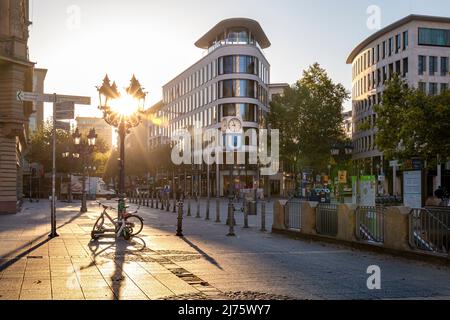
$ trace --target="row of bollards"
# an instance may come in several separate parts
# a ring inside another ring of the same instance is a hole
[[[183,233],[182,227],[184,212],[184,199],[177,199],[174,195],[172,204],[169,193],[154,192],[147,192],[145,193],[136,191],[130,193],[128,196],[131,203],[158,209],[169,212],[177,213],[177,231],[176,235],[182,237]],[[226,224],[230,227],[227,236],[235,236],[235,228],[236,224],[235,215],[235,207],[234,203],[231,199],[228,204],[228,212]],[[192,198],[194,198],[195,204],[195,219],[201,219],[199,196],[197,194],[192,197],[189,193],[186,197],[187,203],[187,216],[192,217]],[[266,201],[261,201],[261,227],[260,231],[266,232]],[[244,200],[243,208],[244,222],[243,229],[249,229],[249,215],[247,202]],[[215,223],[221,223],[220,208],[220,199],[216,197],[216,216]],[[210,206],[208,201],[206,209],[206,215],[205,220],[210,220]]]

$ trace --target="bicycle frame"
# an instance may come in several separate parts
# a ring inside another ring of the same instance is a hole
[[[103,218],[103,222],[102,222],[101,226],[103,226],[105,221],[104,222],[105,217],[108,219],[115,228],[113,229],[104,229],[101,233],[99,232],[98,236],[104,236],[105,233],[114,233],[117,239],[121,236],[124,229],[126,225],[125,220],[121,214],[121,220],[114,221],[114,219],[106,212],[107,208],[104,208],[102,213],[98,219]]]

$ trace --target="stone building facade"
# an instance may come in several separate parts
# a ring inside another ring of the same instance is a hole
[[[33,82],[33,63],[29,61],[28,50],[29,5],[28,0],[0,0],[0,214],[7,214],[16,213],[20,210],[23,196],[23,184],[22,180],[23,170],[23,156],[27,148],[29,115],[33,112],[32,103],[23,103],[17,100],[17,91],[23,90],[32,91]]]

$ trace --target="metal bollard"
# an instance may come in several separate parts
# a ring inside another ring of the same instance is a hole
[[[242,228],[246,229],[249,228],[248,221],[248,207],[246,201],[244,201],[243,214],[244,212],[244,227]]]
[[[170,212],[170,198],[169,193],[166,198],[166,211],[169,212]]]
[[[178,204],[178,210],[177,227],[177,231],[176,236],[181,237],[183,237],[182,229],[183,215],[183,201],[179,201]]]
[[[200,211],[200,203],[199,199],[200,200],[198,196],[196,196],[196,218],[201,218]]]
[[[234,227],[234,205],[230,202],[229,201],[228,208],[228,216],[229,234],[228,232],[227,236],[234,237],[235,236]]]
[[[206,215],[205,220],[209,221],[210,219],[210,199],[208,196],[207,200],[206,209]]]
[[[173,203],[173,213],[176,213],[177,201],[175,196],[175,192],[174,194]]]
[[[220,200],[218,197],[216,200],[216,223],[220,223],[221,222],[220,213]]]
[[[189,193],[188,198],[188,209],[187,216],[190,216],[188,217],[192,216],[191,211],[191,196]]]
[[[151,195],[151,208],[154,208],[154,192],[152,192]]]
[[[266,203],[265,201],[261,201],[261,229],[260,231],[264,232],[268,231],[266,229]]]

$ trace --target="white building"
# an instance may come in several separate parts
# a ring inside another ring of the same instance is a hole
[[[351,53],[346,62],[352,65],[352,91],[354,158],[359,168],[366,174],[375,174],[382,169],[387,170],[382,154],[377,148],[375,142],[377,131],[376,126],[377,116],[372,107],[381,102],[385,82],[395,73],[404,78],[409,86],[423,90],[429,94],[437,94],[444,90],[448,89],[450,83],[449,68],[450,46],[450,18],[414,15],[410,15],[378,31],[358,45]]]
[[[162,141],[162,137],[169,137],[179,129],[190,128],[196,125],[202,128],[220,128],[222,118],[229,116],[241,116],[243,123],[244,129],[264,127],[269,101],[270,66],[261,49],[268,48],[271,44],[258,22],[244,18],[232,18],[220,22],[195,43],[198,48],[206,50],[206,54],[197,62],[163,86],[163,99],[162,106],[158,106],[157,119],[166,119],[165,125],[159,127],[151,124],[149,138],[153,144]],[[234,173],[235,181],[242,188],[254,186],[256,176],[256,172],[247,166],[245,170],[241,167],[237,167]],[[222,196],[230,182],[228,169],[222,166],[219,170],[220,192]],[[215,180],[216,175],[212,173],[211,177]]]

